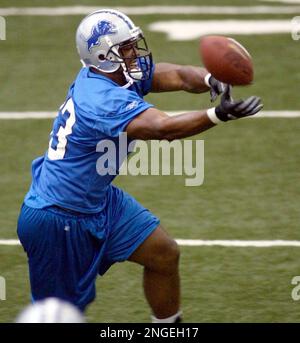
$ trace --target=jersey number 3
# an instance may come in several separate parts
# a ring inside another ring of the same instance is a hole
[[[69,98],[60,108],[59,114],[54,123],[53,129],[51,133],[51,138],[49,142],[48,155],[49,160],[59,160],[64,158],[66,151],[67,140],[67,136],[71,134],[73,126],[75,123],[75,113],[74,104],[72,98]]]

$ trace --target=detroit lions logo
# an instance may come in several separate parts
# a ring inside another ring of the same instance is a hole
[[[99,39],[103,36],[110,34],[115,34],[117,30],[116,31],[116,26],[112,23],[108,21],[104,20],[102,20],[97,23],[92,29],[91,35],[87,40],[88,47],[89,53],[93,47],[100,44]]]

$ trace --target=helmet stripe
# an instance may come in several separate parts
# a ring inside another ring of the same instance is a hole
[[[113,10],[109,10],[103,9],[105,10],[100,10],[94,13],[100,12],[103,13],[107,13],[115,15],[120,18],[128,25],[129,29],[132,29],[134,25],[133,24],[129,18],[125,16],[121,13]]]

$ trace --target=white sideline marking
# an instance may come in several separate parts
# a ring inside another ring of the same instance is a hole
[[[160,21],[151,23],[148,27],[150,31],[166,33],[168,40],[184,41],[196,39],[204,35],[214,34],[229,35],[235,34],[240,35],[250,35],[255,34],[259,35],[264,34],[272,34],[287,33],[291,34],[292,30],[292,25],[291,20],[172,20],[168,21]]]
[[[12,112],[6,111],[8,112],[0,112],[0,120],[3,119],[15,120],[16,119],[49,119],[57,117],[57,112],[49,112],[51,111],[45,112]],[[263,111],[254,116],[249,118],[260,118],[264,117],[271,118],[295,118],[300,117],[300,111],[288,111],[284,110],[282,111]],[[166,111],[167,114],[171,116],[178,115],[187,112],[194,111],[196,110],[184,110],[180,111]]]
[[[300,241],[278,240],[261,240],[257,241],[239,240],[203,240],[181,239],[176,239],[176,242],[181,246],[212,246],[235,247],[254,247],[258,248],[269,247],[300,247]],[[21,245],[19,240],[9,239],[0,239],[0,245],[16,246]]]
[[[119,10],[129,15],[139,15],[162,14],[213,14],[217,15],[250,14],[291,14],[300,13],[300,6],[240,6],[242,7],[236,6],[142,6],[138,7],[110,7]],[[0,16],[47,16],[80,15],[85,15],[97,10],[101,7],[99,6],[66,6],[62,7],[14,7],[0,8]]]

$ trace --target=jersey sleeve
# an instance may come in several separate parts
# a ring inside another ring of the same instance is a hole
[[[138,115],[154,105],[152,105],[140,98],[137,93],[117,86],[116,88],[108,90],[105,95],[105,101],[101,101],[101,105],[98,109],[94,127],[99,134],[104,134],[111,137],[116,137],[126,130],[127,125]]]

